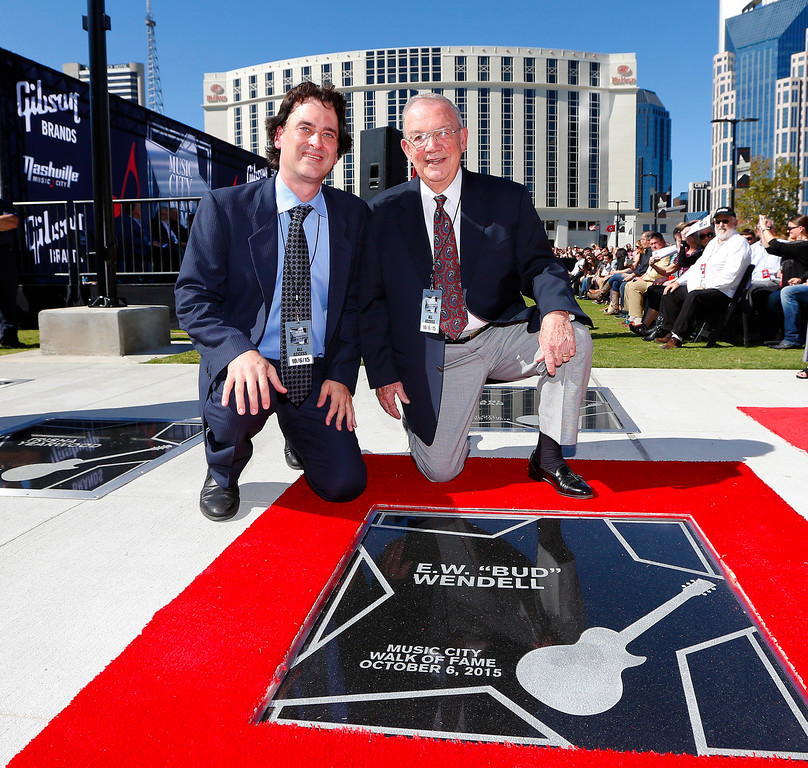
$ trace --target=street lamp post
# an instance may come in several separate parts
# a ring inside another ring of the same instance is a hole
[[[736,167],[736,127],[738,123],[749,123],[758,122],[759,118],[754,117],[752,118],[716,118],[711,120],[712,123],[729,123],[731,126],[731,155],[730,178],[730,202],[729,207],[734,210],[735,203]]]
[[[620,205],[629,201],[617,200],[611,200],[607,202],[616,204],[615,231],[615,249],[619,248],[619,225]]]
[[[651,192],[651,204],[654,215],[654,231],[657,231],[658,227],[658,218],[656,200],[656,195],[658,191],[658,175],[650,172],[642,174],[642,178],[651,177],[654,179],[654,186]]]

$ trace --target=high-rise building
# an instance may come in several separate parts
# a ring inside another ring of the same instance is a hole
[[[135,62],[107,65],[108,92],[143,106],[146,106],[145,74],[144,64]],[[64,63],[61,70],[66,74],[88,84],[90,80],[90,71],[87,65],[76,63]]]
[[[712,193],[714,206],[725,205],[732,199],[733,149],[749,147],[751,157],[761,156],[773,160],[776,153],[775,138],[776,132],[778,80],[791,77],[791,56],[804,50],[808,25],[808,0],[770,0],[761,3],[748,2],[740,14],[727,18],[724,23],[724,48],[713,59],[713,87]]]
[[[711,198],[710,182],[705,181],[699,182],[690,182],[687,197],[687,213],[705,213],[712,211]]]
[[[637,191],[636,207],[638,211],[646,212],[662,207],[670,203],[672,175],[671,148],[671,117],[655,92],[639,88],[637,95],[637,177],[636,181]]]
[[[493,46],[444,46],[343,52],[278,61],[204,76],[203,97],[206,131],[259,154],[266,146],[265,119],[275,113],[287,90],[301,81],[333,82],[348,98],[348,120],[354,140],[353,150],[339,162],[326,182],[357,193],[362,130],[389,125],[400,129],[400,111],[409,97],[423,91],[441,92],[457,104],[470,131],[465,163],[470,170],[500,175],[527,185],[551,237],[557,245],[588,244],[606,236],[608,226],[614,224],[617,201],[622,213],[632,213],[636,200],[636,147],[637,113],[636,60],[634,54],[602,54],[555,49]]]

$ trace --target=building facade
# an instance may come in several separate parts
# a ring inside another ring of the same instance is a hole
[[[143,63],[131,62],[130,63],[107,65],[108,92],[143,106],[146,106],[145,70]],[[64,73],[86,83],[90,81],[89,66],[77,63],[66,63],[61,66]]]
[[[729,204],[733,196],[733,149],[749,147],[752,158],[759,156],[774,160],[778,154],[777,138],[778,93],[782,99],[791,86],[778,86],[783,79],[792,79],[792,54],[805,51],[808,22],[808,0],[770,0],[761,3],[749,2],[740,14],[726,19],[724,31],[724,48],[713,59],[713,118],[711,180],[714,207]]]
[[[558,246],[605,241],[608,224],[614,224],[617,201],[623,212],[631,212],[636,202],[636,60],[634,54],[603,54],[541,48],[508,48],[500,46],[447,46],[341,52],[267,63],[226,72],[204,74],[203,93],[206,132],[260,154],[266,150],[265,120],[276,111],[287,90],[303,80],[334,83],[348,98],[348,118],[354,141],[353,150],[338,163],[327,182],[357,194],[362,130],[389,125],[401,129],[400,112],[410,95],[427,91],[440,92],[456,103],[470,132],[465,163],[470,170],[508,177],[527,186],[552,238]]]
[[[670,115],[655,92],[639,88],[637,95],[637,198],[634,206],[641,212],[652,211],[670,205],[671,199],[672,169],[671,152],[671,122]]]

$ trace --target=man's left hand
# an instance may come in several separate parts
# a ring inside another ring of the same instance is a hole
[[[557,368],[575,355],[576,351],[575,333],[567,311],[555,311],[547,314],[542,320],[539,335],[539,351],[536,361],[540,362],[544,361],[549,375],[554,376]]]
[[[336,416],[335,425],[337,430],[341,432],[343,419],[348,430],[353,432],[357,425],[350,392],[344,384],[331,380],[325,380],[322,385],[317,405],[318,409],[322,407],[330,397],[329,409],[325,421],[326,425],[330,426],[332,419]]]

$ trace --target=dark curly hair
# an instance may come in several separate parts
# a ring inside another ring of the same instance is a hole
[[[338,121],[339,130],[337,158],[341,157],[351,150],[352,139],[347,127],[346,114],[346,101],[344,96],[331,85],[320,86],[310,81],[304,81],[287,92],[277,114],[266,119],[267,140],[267,156],[271,170],[279,170],[280,150],[275,147],[274,142],[278,127],[284,127],[289,117],[294,109],[308,99],[315,99],[325,106],[331,106],[335,111]]]

